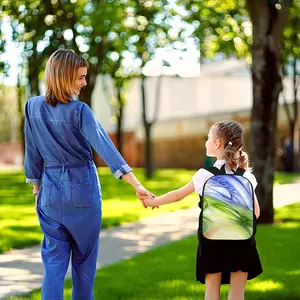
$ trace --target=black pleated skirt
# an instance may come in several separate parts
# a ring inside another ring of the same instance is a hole
[[[199,236],[199,244],[197,252],[196,267],[196,280],[205,283],[205,275],[222,272],[222,279],[221,284],[230,284],[230,272],[242,271],[248,273],[248,280],[255,278],[263,272],[262,267],[254,238],[243,241],[229,241],[209,240],[202,236]]]

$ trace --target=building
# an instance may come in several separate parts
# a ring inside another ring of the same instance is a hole
[[[251,137],[252,82],[249,67],[243,60],[230,59],[202,65],[201,73],[199,77],[185,78],[167,76],[155,77],[147,77],[146,82],[147,108],[149,121],[155,116],[157,120],[152,129],[152,139],[153,161],[154,167],[198,168],[202,166],[205,156],[205,150],[204,145],[207,133],[210,127],[215,121],[223,119],[232,119],[238,121],[244,126],[246,132],[244,149],[250,151]],[[128,163],[132,166],[144,166],[144,130],[142,122],[141,89],[141,83],[139,79],[133,79],[127,90],[127,103],[124,109],[123,133],[124,137],[123,155]],[[92,108],[97,118],[116,144],[116,138],[115,108],[113,104],[116,94],[112,82],[108,76],[98,76],[95,88],[92,97]],[[17,164],[22,164],[22,145],[16,140],[0,144],[0,163]],[[277,137],[278,149],[277,168],[280,168],[281,143],[284,137],[289,136],[287,118],[283,103],[284,98],[280,97],[278,115],[278,133]],[[285,78],[284,83],[286,99],[292,109],[293,94],[291,78]],[[299,147],[299,132],[300,122],[298,122],[295,144]],[[103,161],[96,154],[95,159],[97,164],[102,165]],[[159,94],[158,109],[155,109],[157,96]]]
[[[232,119],[241,123],[244,127],[246,132],[245,141],[245,150],[250,150],[250,141],[252,98],[252,82],[249,68],[244,61],[230,59],[204,65],[200,76],[191,78],[167,77],[149,77],[146,81],[146,90],[148,117],[150,121],[155,115],[157,122],[153,125],[152,136],[153,162],[155,167],[199,168],[203,163],[205,155],[204,145],[207,133],[210,127],[215,121],[223,119]],[[131,166],[144,166],[144,129],[142,123],[142,114],[140,80],[134,78],[127,91],[127,103],[124,110],[124,129],[125,139],[123,155]],[[92,99],[92,107],[98,119],[115,142],[116,126],[113,122],[114,110],[109,100],[114,97],[113,83],[107,77],[99,78]],[[288,126],[286,114],[283,105],[283,98],[280,96],[278,116],[278,154],[281,154],[280,148],[282,139],[288,135]],[[289,77],[284,80],[286,102],[293,103],[292,82]],[[161,86],[159,96],[159,108],[155,111],[158,85],[159,79]],[[277,167],[280,167],[279,156],[277,162]],[[298,133],[300,124],[298,123]],[[299,141],[295,142],[299,145]]]

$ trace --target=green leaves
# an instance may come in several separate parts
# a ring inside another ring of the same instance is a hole
[[[217,53],[221,53],[228,57],[244,58],[251,64],[250,46],[252,42],[252,27],[244,0],[179,0],[175,1],[157,0],[101,0],[96,1],[86,0],[45,1],[37,0],[18,0],[14,1],[5,1],[4,14],[9,16],[13,30],[13,39],[24,46],[23,61],[29,65],[29,71],[37,66],[43,67],[48,56],[59,47],[68,47],[83,55],[88,60],[90,65],[89,74],[93,77],[102,72],[107,72],[117,77],[131,75],[136,76],[149,60],[153,58],[158,48],[175,49],[174,43],[180,41],[184,43],[186,38],[194,38],[199,48],[202,58],[213,58]],[[298,42],[299,38],[299,28],[300,0],[295,0],[290,13],[290,21],[284,32],[285,42],[284,56],[286,61],[291,54],[300,55]],[[4,42],[0,35],[0,52],[3,48]],[[132,61],[131,68],[126,67],[125,62]]]
[[[300,0],[294,0],[289,12],[289,17],[287,25],[285,27],[283,35],[284,35],[283,59],[283,63],[286,65],[288,64],[290,60],[297,59],[295,60],[300,59],[300,4]]]
[[[43,68],[46,60],[50,54],[60,47],[72,48],[79,54],[83,54],[90,64],[89,74],[91,78],[104,71],[113,73],[113,75],[120,74],[121,61],[127,56],[123,53],[129,52],[133,55],[135,60],[140,60],[140,66],[137,62],[137,68],[143,67],[154,54],[156,48],[165,46],[168,42],[168,30],[171,26],[165,21],[171,14],[165,6],[166,1],[148,0],[104,0],[100,1],[82,0],[49,1],[33,0],[6,1],[5,12],[10,16],[10,23],[13,29],[13,39],[24,47],[23,62],[28,64],[29,73],[34,73],[32,69],[38,67]],[[118,66],[113,67],[116,62]]]
[[[222,53],[226,56],[235,56],[238,58],[244,58],[250,61],[250,55],[249,46],[252,41],[252,36],[251,25],[245,5],[245,1],[233,1],[229,0],[225,1],[215,0],[207,0],[203,1],[182,1],[184,4],[189,14],[185,19],[186,23],[193,19],[195,25],[196,25],[194,34],[200,42],[200,50],[202,58],[213,58],[218,53]]]

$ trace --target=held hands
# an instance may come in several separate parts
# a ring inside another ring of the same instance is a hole
[[[139,185],[134,189],[136,190],[136,194],[139,199],[142,203],[142,204],[146,209],[148,205],[149,206],[152,206],[152,209],[157,208],[159,208],[159,206],[155,206],[146,204],[145,201],[146,199],[150,199],[153,200],[156,196],[149,191],[141,185]]]
[[[159,208],[159,206],[155,206],[154,201],[154,199],[150,197],[146,196],[144,199],[144,202],[146,206],[148,206],[152,207],[153,210],[155,207]]]

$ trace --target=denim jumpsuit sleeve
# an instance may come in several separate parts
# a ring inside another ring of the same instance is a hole
[[[84,103],[83,104],[79,118],[79,127],[81,133],[88,142],[100,156],[105,162],[109,167],[111,171],[117,179],[121,179],[122,175],[124,175],[132,171],[132,170],[115,147],[108,135],[101,125],[95,117],[89,106]]]
[[[24,165],[26,178],[26,182],[32,184],[37,185],[41,185],[44,161],[39,152],[35,142],[31,126],[30,125],[30,121],[28,107],[28,101],[25,106],[25,125],[24,129],[25,137],[25,154]]]

